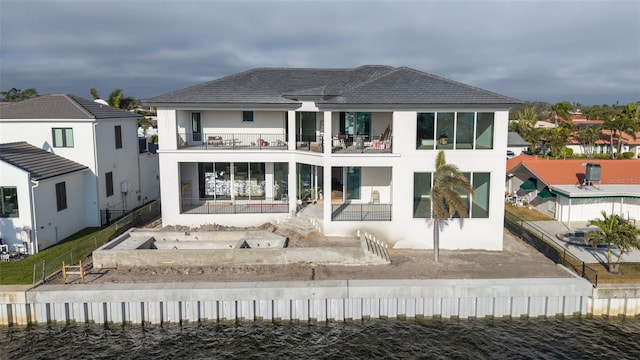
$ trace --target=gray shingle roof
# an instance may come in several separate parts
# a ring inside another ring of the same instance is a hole
[[[134,118],[142,117],[143,116],[119,109],[118,109],[83,98],[74,95],[64,94],[51,94],[5,105],[0,107],[0,119],[91,119]]]
[[[512,105],[521,103],[521,101],[478,88],[439,77],[406,67],[393,68],[388,66],[369,65],[351,69],[327,69],[259,68],[236,74],[149,99],[145,103],[155,105],[174,103],[245,104],[297,104],[300,99],[312,99],[319,104],[388,104],[392,105],[435,104],[481,104]]]
[[[88,169],[83,165],[58,155],[51,153],[23,141],[19,142],[0,144],[0,160],[8,163],[30,173],[33,180],[41,180],[78,171]]]
[[[532,144],[526,141],[516,132],[508,132],[508,137],[507,146],[528,146]]]

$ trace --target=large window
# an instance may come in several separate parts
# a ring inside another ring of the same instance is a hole
[[[56,199],[57,211],[61,211],[67,208],[66,186],[66,182],[60,182],[62,183],[58,183],[55,185],[56,191]]]
[[[351,200],[357,200],[361,198],[361,167],[346,167],[346,199]]]
[[[18,201],[17,192],[17,187],[0,187],[0,217],[19,217]]]
[[[273,192],[275,200],[288,199],[288,163],[274,163],[274,175]]]
[[[494,113],[456,112],[431,112],[429,113],[417,113],[416,144],[416,149],[434,150],[435,149],[493,149]]]
[[[53,128],[52,131],[53,147],[74,147],[73,136],[73,128]]]
[[[432,173],[414,173],[414,188],[413,195],[414,193],[413,206],[413,218],[431,218],[431,200],[430,196],[431,186],[431,181]]]
[[[105,174],[106,186],[106,197],[109,197],[113,195],[114,194],[113,179],[113,173],[111,172],[109,172]]]
[[[122,147],[122,130],[121,125],[117,125],[114,127],[115,135],[115,148],[117,149],[121,149]]]
[[[466,178],[471,182],[475,195],[473,196],[465,192],[460,192],[460,196],[465,200],[467,210],[469,218],[489,218],[490,188],[490,173],[475,172],[477,173],[463,173]],[[427,218],[431,217],[431,202],[430,193],[432,185],[433,173],[414,173],[413,210],[413,218]],[[457,213],[454,217],[458,217]]]
[[[199,194],[200,198],[204,198],[220,200],[228,200],[232,198],[240,200],[264,200],[266,195],[265,188],[265,163],[247,163],[241,162],[235,163],[221,162],[219,163],[198,163],[199,180]]]
[[[340,133],[352,137],[361,137],[366,140],[370,139],[371,135],[371,125],[372,113],[368,112],[342,112],[340,115]]]

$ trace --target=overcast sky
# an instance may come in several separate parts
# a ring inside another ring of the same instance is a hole
[[[349,68],[367,64],[406,66],[526,101],[545,101],[553,103],[565,100],[586,104],[628,103],[640,100],[640,0],[581,1],[224,1],[102,0],[0,0],[0,90],[36,88],[40,94],[70,93],[91,99],[89,89],[95,86],[104,98],[115,88],[121,88],[125,95],[144,99],[256,67],[314,67]]]

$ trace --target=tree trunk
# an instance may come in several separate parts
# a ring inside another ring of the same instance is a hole
[[[438,263],[439,259],[439,220],[435,219],[434,218],[433,235],[433,240],[434,258],[434,262]]]

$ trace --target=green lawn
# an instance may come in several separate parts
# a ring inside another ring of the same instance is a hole
[[[46,267],[47,273],[61,268],[63,260],[68,264],[72,262],[76,263],[90,254],[95,247],[104,244],[115,231],[115,225],[104,229],[96,228],[86,228],[72,235],[61,242],[38,253],[27,257],[20,261],[4,262],[0,263],[0,285],[21,284],[33,284],[34,263],[37,267],[37,280],[41,278],[43,260]]]

